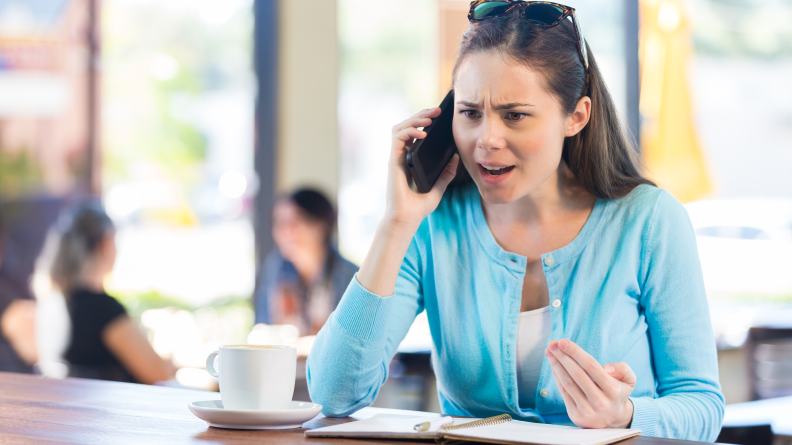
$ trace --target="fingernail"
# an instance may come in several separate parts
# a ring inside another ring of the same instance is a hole
[[[559,343],[559,347],[563,350],[566,350],[569,342],[565,339],[563,339],[558,342]]]
[[[551,342],[548,347],[549,350],[554,351],[558,349],[558,343],[556,342]]]
[[[615,368],[614,366],[610,364],[606,364],[604,367],[605,370],[610,374],[616,373],[615,372]]]

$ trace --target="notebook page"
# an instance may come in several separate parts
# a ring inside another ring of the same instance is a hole
[[[433,438],[437,437],[437,431],[417,432],[413,429],[417,423],[430,420],[427,416],[416,417],[411,415],[377,414],[369,419],[314,429],[305,432],[306,437],[384,437]],[[466,423],[480,419],[454,419],[454,425]]]
[[[444,435],[474,440],[482,440],[496,442],[520,444],[564,445],[601,445],[608,444],[640,434],[640,430],[632,429],[591,429],[534,423],[513,420],[504,424],[449,431]]]

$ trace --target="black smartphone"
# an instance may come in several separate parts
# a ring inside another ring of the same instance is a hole
[[[416,140],[407,155],[406,161],[419,193],[426,193],[430,191],[448,163],[457,151],[452,131],[452,125],[454,113],[454,93],[451,89],[440,104],[441,112],[439,116],[433,119],[431,124],[423,129],[427,133],[425,138]]]

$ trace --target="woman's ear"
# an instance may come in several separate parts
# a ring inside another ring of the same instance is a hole
[[[590,118],[591,106],[591,100],[588,96],[584,96],[577,102],[575,110],[567,118],[565,137],[573,136],[580,132],[587,124]]]

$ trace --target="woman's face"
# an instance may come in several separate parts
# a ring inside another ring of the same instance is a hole
[[[323,223],[312,221],[305,217],[298,206],[288,199],[280,199],[275,203],[273,214],[273,236],[282,256],[289,261],[293,261],[295,257],[307,254],[315,254],[318,247],[324,244],[325,230]]]
[[[566,116],[556,98],[546,91],[542,75],[521,64],[507,60],[496,53],[476,53],[467,57],[459,67],[454,81],[455,99],[455,113],[453,121],[453,133],[462,161],[476,184],[483,199],[490,204],[503,204],[512,202],[540,190],[558,171],[565,137],[574,135],[584,127],[588,119],[589,98],[583,97],[577,107],[584,107],[584,116],[576,110],[571,116]]]
[[[115,239],[115,230],[111,229],[106,232],[102,239],[94,258],[96,262],[96,271],[100,276],[104,276],[112,272],[117,258],[117,249]]]

